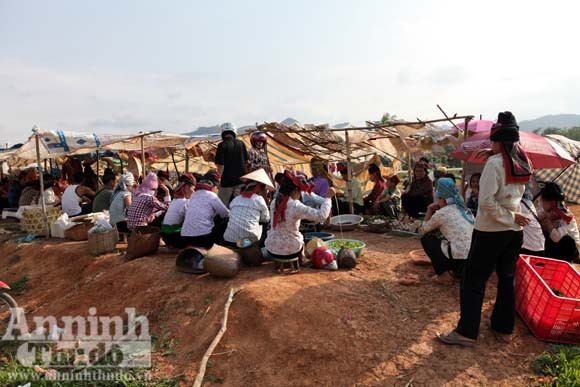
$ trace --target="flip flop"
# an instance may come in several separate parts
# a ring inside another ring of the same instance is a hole
[[[449,345],[454,345],[466,347],[473,347],[476,341],[472,339],[462,336],[455,331],[452,331],[446,334],[438,334],[437,339],[442,342]]]

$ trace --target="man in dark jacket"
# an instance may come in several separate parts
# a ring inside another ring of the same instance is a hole
[[[225,123],[220,126],[223,141],[218,145],[215,160],[221,179],[218,194],[219,197],[226,206],[229,206],[230,201],[236,196],[239,195],[242,185],[240,178],[245,172],[244,168],[248,157],[247,149],[244,143],[236,138],[236,130],[234,125],[230,123]]]

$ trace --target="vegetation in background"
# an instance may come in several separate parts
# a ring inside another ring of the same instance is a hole
[[[580,125],[575,127],[567,128],[563,128],[549,127],[544,129],[542,128],[534,130],[534,133],[539,134],[545,135],[552,134],[562,135],[568,138],[576,141],[580,141]]]

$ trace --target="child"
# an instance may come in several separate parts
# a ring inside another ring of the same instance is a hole
[[[386,189],[382,193],[378,200],[378,204],[380,211],[380,213],[388,217],[397,218],[401,210],[401,193],[397,186],[400,181],[399,177],[395,174],[394,174],[386,178]]]
[[[543,231],[546,236],[545,247],[545,255],[548,257],[571,262],[578,258],[578,247],[580,243],[580,238],[577,223],[573,215],[564,204],[565,196],[557,183],[547,183],[541,191],[542,207],[538,215]]]

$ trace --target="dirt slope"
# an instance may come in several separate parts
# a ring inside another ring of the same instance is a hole
[[[412,380],[414,385],[526,385],[530,383],[529,359],[545,349],[544,345],[534,339],[519,320],[517,326],[517,338],[508,346],[499,345],[484,327],[480,342],[474,350],[445,347],[433,340],[436,333],[452,329],[458,318],[458,286],[446,288],[430,284],[429,268],[415,267],[409,263],[409,251],[421,247],[418,239],[354,232],[347,237],[364,240],[369,247],[360,265],[355,270],[335,272],[304,270],[298,275],[282,276],[273,273],[271,265],[244,270],[231,281],[178,273],[174,268],[174,255],[161,252],[157,255],[128,262],[118,253],[93,258],[88,252],[86,242],[39,241],[26,245],[7,242],[0,247],[0,279],[10,282],[27,275],[29,287],[18,299],[29,315],[87,315],[88,307],[95,306],[99,315],[122,314],[125,307],[133,307],[149,317],[153,334],[157,337],[153,373],[165,376],[184,374],[188,386],[194,378],[203,354],[219,328],[224,302],[231,286],[241,289],[230,310],[229,329],[217,350],[207,374],[229,386],[320,386],[366,386],[405,385]],[[421,275],[422,284],[412,287],[403,287],[395,282],[407,271]],[[490,281],[483,317],[489,317],[492,298],[495,294],[495,281]]]

